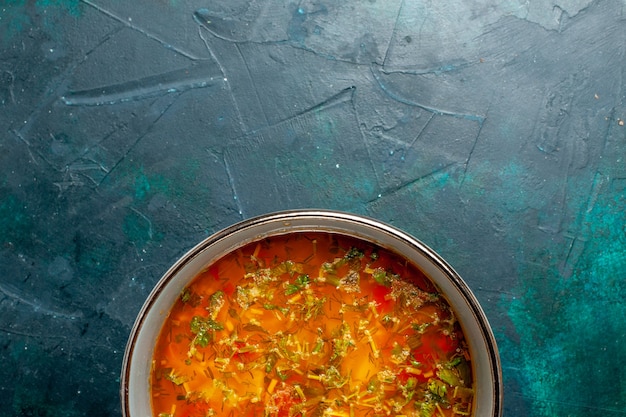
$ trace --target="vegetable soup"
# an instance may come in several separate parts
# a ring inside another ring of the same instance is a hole
[[[443,417],[471,415],[474,394],[471,361],[466,341],[455,315],[446,300],[421,270],[400,256],[373,244],[337,234],[305,232],[296,232],[254,242],[225,256],[205,269],[183,290],[168,316],[156,344],[151,375],[151,398],[155,417],[257,416],[274,417],[334,417],[387,416]]]

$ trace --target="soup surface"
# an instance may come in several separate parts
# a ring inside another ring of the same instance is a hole
[[[469,416],[474,394],[469,352],[461,329],[450,306],[423,272],[399,256],[364,241],[329,233],[293,233],[252,243],[220,259],[200,274],[184,289],[169,315],[156,344],[151,377],[151,393],[154,416],[162,417],[251,416],[281,417],[436,416]]]

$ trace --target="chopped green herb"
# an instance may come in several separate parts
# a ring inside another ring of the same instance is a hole
[[[400,386],[400,390],[401,388],[402,395],[405,399],[405,403],[401,405],[403,406],[407,404],[412,400],[414,395],[415,395],[415,391],[417,387],[417,379],[415,378],[409,378],[406,383],[407,384],[401,385]]]
[[[342,375],[338,369],[334,366],[330,366],[322,370],[320,374],[320,380],[324,385],[328,389],[338,389],[343,387],[347,383],[349,379],[349,375]]]
[[[300,274],[295,279],[293,284],[287,284],[286,288],[285,295],[292,295],[306,288],[306,287],[310,282],[310,277],[305,274]]]
[[[463,359],[459,356],[452,358],[449,362],[445,364],[445,367],[450,369],[458,365],[462,362]]]
[[[219,290],[218,290],[209,297],[209,308],[214,309],[219,309],[224,303],[224,299],[225,295],[223,291]]]
[[[283,315],[287,315],[289,312],[289,308],[287,307],[282,307],[274,304],[268,303],[264,303],[263,306],[264,309],[269,310],[276,310],[280,311]]]
[[[209,345],[209,343],[213,341],[214,332],[216,331],[223,330],[224,326],[209,317],[194,316],[190,323],[190,330],[195,336],[190,347],[194,348],[196,345],[203,348]],[[195,349],[190,349],[189,356],[193,356]]]
[[[223,330],[223,325],[210,318],[206,318],[199,316],[194,316],[191,321],[190,325],[192,333],[197,334],[202,331],[211,330]]]
[[[181,292],[180,297],[182,302],[185,303],[189,302],[191,298],[191,290],[188,288],[184,288]],[[163,414],[165,413],[160,413]]]
[[[428,384],[428,390],[434,395],[437,400],[442,399],[446,396],[447,390],[445,383],[441,381],[436,379],[432,379]]]
[[[330,360],[334,361],[338,359],[340,360],[348,355],[349,349],[354,347],[355,343],[352,338],[349,325],[345,322],[343,322],[338,329],[334,338],[332,341],[333,348],[333,352]]]
[[[368,382],[367,387],[367,392],[371,393],[375,393],[380,389],[381,383],[377,376],[378,375],[373,375]]]
[[[327,301],[327,297],[318,298],[315,296],[308,293],[305,297],[305,301],[302,307],[302,311],[304,320],[307,321],[320,315],[324,306]]]
[[[379,267],[379,268],[374,269],[372,273],[372,278],[378,283],[385,286],[389,287],[392,285],[393,279],[393,274],[388,274],[388,272],[384,269]]]
[[[460,379],[464,386],[470,383],[472,378],[471,367],[468,361],[461,357],[460,356],[460,361],[455,367],[458,373]]]
[[[292,277],[294,274],[302,271],[302,266],[290,260],[286,260],[276,265],[271,271],[272,276],[279,276],[283,274],[288,274]]]
[[[436,403],[431,401],[424,401],[420,402],[415,402],[416,406],[419,410],[419,417],[431,417],[434,415],[436,408]]]
[[[311,353],[313,354],[317,354],[322,353],[324,345],[324,340],[320,337],[318,336],[316,343]]]
[[[165,375],[164,378],[172,382],[177,385],[181,385],[189,380],[190,379],[186,376],[182,375],[178,375],[173,369],[170,373]]]
[[[390,314],[386,314],[381,318],[381,322],[384,327],[388,329],[394,326],[395,322],[394,317]]]
[[[412,325],[412,329],[418,333],[422,335],[425,331],[431,324],[430,322],[426,322],[424,323],[418,323],[420,324],[413,323]]]
[[[446,382],[449,386],[454,387],[462,385],[458,375],[453,370],[444,368],[438,371],[437,370],[437,375],[442,381]]]
[[[270,373],[274,368],[278,359],[278,355],[274,353],[271,353],[267,355],[267,357],[265,365],[265,371],[266,373]]]
[[[355,247],[351,247],[348,251],[344,256],[345,258],[349,260],[354,259],[362,259],[364,256],[364,252],[361,250]]]
[[[289,378],[289,372],[285,372],[282,370],[278,368],[275,368],[276,374],[279,378],[282,381],[288,380],[286,379]]]
[[[200,303],[202,298],[196,293],[192,291],[188,286],[181,291],[180,296],[181,301],[185,304],[188,304],[193,307],[197,307]]]

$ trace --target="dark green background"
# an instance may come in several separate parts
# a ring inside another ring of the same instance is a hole
[[[125,343],[137,312],[156,281],[185,251],[217,230],[255,215],[288,208],[321,207],[364,214],[403,228],[440,253],[462,275],[481,302],[496,334],[503,363],[505,416],[626,416],[626,272],[626,3],[622,0],[441,1],[403,0],[248,0],[198,1],[168,0],[10,1],[0,1],[0,369],[0,416],[119,416],[119,374]]]

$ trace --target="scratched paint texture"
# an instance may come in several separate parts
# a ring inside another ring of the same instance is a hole
[[[481,302],[497,337],[503,363],[505,416],[626,416],[626,284],[626,85],[626,4],[623,0],[431,1],[222,0],[214,1],[17,0],[0,2],[0,398],[0,416],[119,416],[119,371],[126,339],[139,308],[162,273],[190,247],[217,230],[251,216],[275,210],[302,207],[333,208],[369,215],[403,228],[439,252],[461,273]]]

